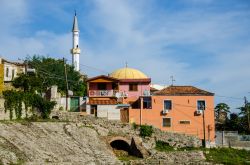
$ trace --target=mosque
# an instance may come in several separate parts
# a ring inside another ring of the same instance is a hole
[[[130,68],[126,66],[126,67],[116,70],[107,75],[100,75],[87,79],[87,87],[86,110],[84,114],[111,120],[120,120],[120,122],[152,125],[162,130],[187,134],[197,136],[201,139],[205,139],[206,142],[211,144],[214,143],[215,137],[214,108],[214,93],[209,92],[192,86],[174,86],[173,84],[160,90],[153,89],[151,85],[151,78],[138,69]],[[80,53],[79,42],[79,31],[76,14],[75,13],[72,32],[73,34],[73,48],[71,49],[72,57],[72,64],[75,68],[76,71],[79,71],[79,57]]]

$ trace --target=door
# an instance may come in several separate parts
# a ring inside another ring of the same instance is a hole
[[[73,112],[80,112],[79,99],[79,97],[71,97],[70,100],[70,111]]]
[[[126,123],[130,122],[129,121],[129,112],[128,108],[123,108],[121,109],[120,110],[120,118],[121,122]]]
[[[97,105],[91,105],[91,112],[90,113],[96,117],[97,117]]]

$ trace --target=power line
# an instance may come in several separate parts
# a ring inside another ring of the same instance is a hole
[[[241,98],[228,96],[218,95],[216,95],[214,96],[226,98],[239,100],[243,100],[245,98]]]

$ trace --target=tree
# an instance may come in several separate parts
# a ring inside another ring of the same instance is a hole
[[[240,109],[240,113],[238,114],[242,115],[242,122],[246,124],[243,125],[248,128],[247,129],[248,133],[250,133],[250,103],[246,102],[245,104],[246,105],[239,108],[237,109]]]
[[[32,57],[27,57],[26,62],[30,67],[35,69],[36,71],[36,78],[33,77],[35,81],[40,81],[40,85],[39,90],[43,91],[43,92],[53,85],[57,85],[60,93],[65,94],[66,92],[66,87],[64,71],[64,61],[60,59],[47,58],[42,56],[34,56]],[[86,94],[86,83],[85,78],[82,78],[82,76],[79,72],[75,71],[73,66],[66,64],[68,78],[68,82],[69,90],[72,90],[75,96],[85,96]],[[19,78],[22,79],[24,78]]]
[[[226,118],[227,119],[227,115],[230,111],[230,107],[226,104],[224,103],[220,103],[216,105],[215,110],[215,114],[217,121],[221,123],[225,122]],[[221,116],[222,118],[222,113],[226,114],[225,115],[224,117],[223,115],[224,118],[225,117],[225,119],[222,119]]]

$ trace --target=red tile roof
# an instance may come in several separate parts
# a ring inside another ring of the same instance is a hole
[[[159,91],[155,92],[154,91],[154,95],[166,95],[170,96],[175,95],[173,96],[178,95],[176,96],[185,95],[203,95],[212,96],[215,94],[192,86],[170,86],[168,87],[167,87]]]
[[[117,103],[117,101],[115,100],[88,100],[90,101],[86,104],[93,105],[116,105]]]

